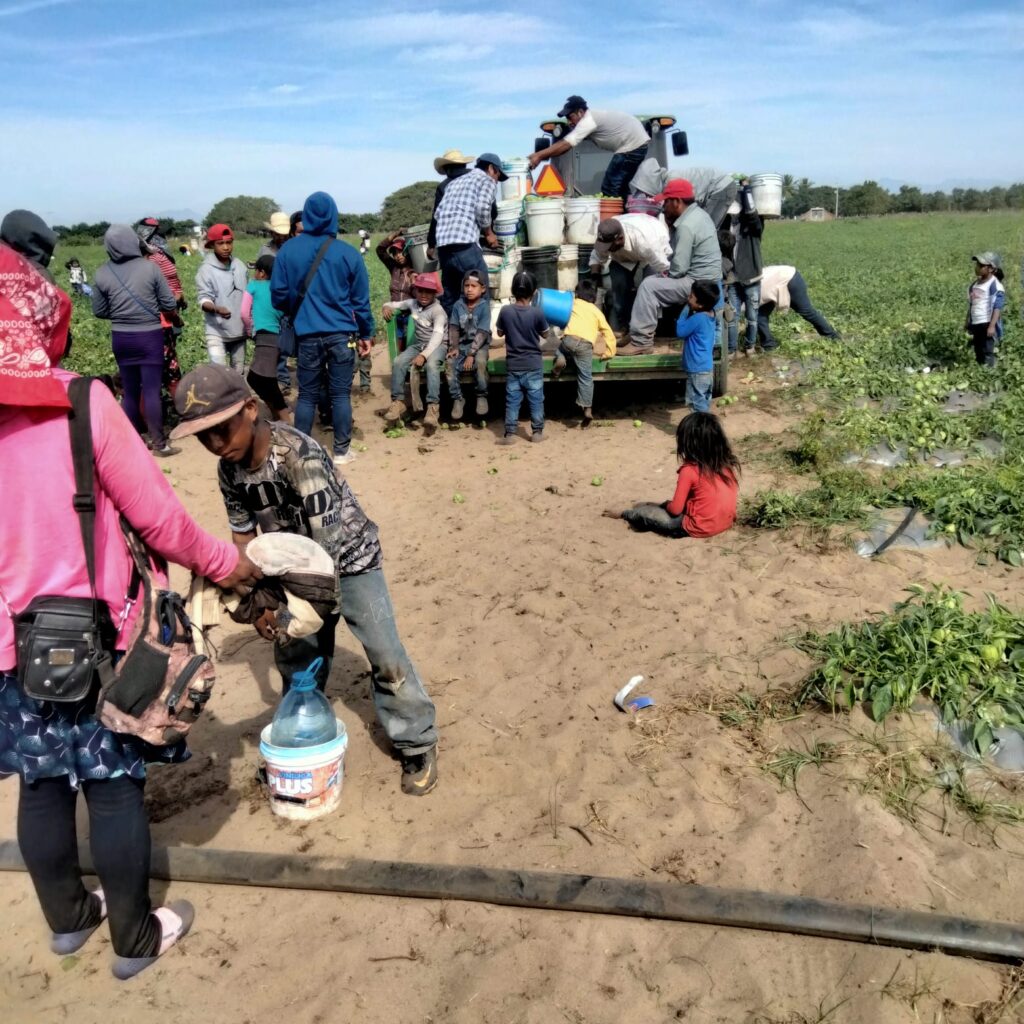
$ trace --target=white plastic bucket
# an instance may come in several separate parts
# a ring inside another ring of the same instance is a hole
[[[549,198],[547,199],[534,199],[525,203],[525,215],[528,239],[530,247],[561,245],[564,239],[565,219],[562,198]]]
[[[565,200],[564,204],[566,225],[565,234],[567,242],[577,244],[592,244],[596,241],[600,214],[600,199],[574,198]]]
[[[500,184],[500,192],[502,200],[521,200],[532,191],[532,182],[528,158],[514,158],[502,163],[502,170],[508,176],[507,180]]]
[[[507,248],[515,244],[519,230],[520,222],[518,215],[513,218],[507,219],[500,218],[494,222],[493,226],[495,234],[503,245]]]
[[[763,217],[777,217],[781,216],[783,193],[783,178],[781,174],[769,173],[750,176],[750,180],[753,199],[758,212]]]
[[[565,244],[560,247],[557,265],[557,272],[558,290],[574,292],[579,280],[579,250],[577,244]]]
[[[338,732],[336,738],[320,745],[296,748],[275,746],[270,742],[271,724],[262,729],[259,751],[265,763],[268,796],[273,814],[292,820],[308,821],[321,817],[336,809],[340,801],[343,782],[344,759],[347,748],[347,732],[343,722],[336,720]]]

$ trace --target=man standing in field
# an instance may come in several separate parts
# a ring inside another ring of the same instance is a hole
[[[672,179],[655,199],[663,203],[665,219],[669,226],[672,258],[666,275],[645,277],[638,288],[629,326],[630,343],[616,352],[617,356],[651,354],[658,322],[663,310],[674,305],[678,306],[687,303],[694,280],[709,280],[721,283],[722,274],[722,257],[716,229],[710,217],[696,202],[692,183],[685,179]]]
[[[649,137],[642,123],[632,115],[611,111],[589,109],[585,100],[580,95],[571,95],[557,116],[566,118],[573,128],[565,137],[547,148],[534,153],[529,158],[531,168],[535,168],[543,161],[565,153],[587,138],[601,148],[613,153],[602,180],[601,193],[606,196],[627,199],[631,180],[646,156],[649,143]]]
[[[315,192],[307,198],[300,217],[304,232],[288,240],[278,252],[271,278],[271,297],[274,307],[291,318],[295,330],[299,395],[295,410],[295,426],[302,434],[311,435],[323,376],[326,372],[334,431],[333,454],[335,466],[343,466],[355,459],[350,447],[352,424],[351,389],[357,348],[360,356],[370,355],[375,326],[370,304],[369,278],[364,261],[350,244],[337,239],[338,211],[335,201],[326,192]]]

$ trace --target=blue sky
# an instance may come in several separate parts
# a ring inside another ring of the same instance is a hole
[[[0,0],[0,46],[4,71],[0,134],[5,142],[0,181],[4,204],[35,209],[54,224],[191,210],[203,215],[218,198],[238,193],[270,195],[290,210],[317,187],[331,191],[344,211],[374,210],[393,188],[434,176],[431,158],[453,145],[473,154],[490,149],[505,157],[528,154],[539,122],[555,113],[569,92],[582,93],[593,107],[674,114],[689,133],[691,156],[676,165],[794,173],[822,183],[850,184],[871,177],[931,186],[1015,181],[1024,177],[1021,98],[1024,92],[1024,1],[967,6],[947,0],[832,4],[782,0],[624,4],[621,0],[507,5],[426,0],[379,5],[251,0]]]

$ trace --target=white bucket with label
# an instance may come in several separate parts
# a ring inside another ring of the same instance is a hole
[[[558,290],[563,291],[574,292],[579,280],[579,249],[577,244],[563,244],[559,251],[557,266],[557,272]]]
[[[337,720],[337,736],[326,743],[304,747],[278,747],[270,743],[271,724],[262,729],[259,751],[265,765],[267,790],[272,813],[291,820],[307,821],[321,817],[336,809],[340,801],[343,783],[344,759],[347,748],[347,732],[343,722]]]
[[[597,238],[598,225],[600,220],[600,200],[596,198],[572,198],[564,201],[566,227],[565,232],[566,242],[574,244],[593,244]]]
[[[764,174],[752,175],[750,179],[752,194],[757,211],[762,217],[777,217],[781,216],[783,196],[783,178],[782,174],[768,173]]]
[[[561,245],[564,240],[565,218],[562,198],[536,198],[524,203],[527,234],[530,247]]]
[[[502,163],[502,170],[508,177],[506,181],[500,183],[499,187],[502,200],[521,200],[532,191],[532,180],[528,158],[514,158]]]
[[[494,222],[493,229],[495,234],[504,247],[508,248],[515,244],[519,230],[520,224],[520,219],[518,213],[504,219],[499,213],[499,218]]]

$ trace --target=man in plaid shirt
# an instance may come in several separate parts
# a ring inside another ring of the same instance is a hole
[[[440,300],[446,315],[450,315],[452,307],[461,294],[463,277],[467,270],[475,269],[481,272],[483,282],[488,280],[488,271],[479,241],[482,232],[489,247],[500,248],[492,226],[498,182],[508,179],[502,171],[500,158],[495,153],[485,153],[478,158],[473,169],[453,179],[448,183],[436,212],[437,252],[444,292]]]

